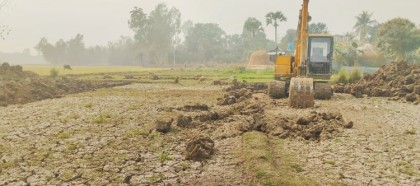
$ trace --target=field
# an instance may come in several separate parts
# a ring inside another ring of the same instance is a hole
[[[59,76],[96,81],[129,81],[128,85],[107,88],[24,104],[16,104],[0,108],[0,185],[204,185],[418,185],[420,181],[420,145],[419,106],[401,101],[390,101],[386,98],[367,97],[358,99],[348,94],[334,94],[331,100],[316,100],[315,108],[301,110],[289,108],[286,99],[274,100],[269,98],[263,89],[238,88],[232,89],[231,83],[235,77],[241,82],[264,83],[272,80],[272,70],[250,71],[238,66],[224,68],[154,69],[131,67],[74,67],[72,71],[59,71]],[[187,146],[198,136],[206,136],[214,142],[214,151],[208,159],[197,161],[186,158]],[[298,124],[304,116],[313,116],[315,127],[328,126],[313,134],[305,134],[312,128]],[[25,66],[24,70],[31,70],[43,76],[49,76],[50,66]],[[161,133],[156,126],[159,121],[170,121],[170,129]],[[220,104],[227,99],[233,99],[231,95],[235,95],[236,102],[228,104]],[[213,85],[216,80],[223,81],[222,85]],[[336,113],[332,118],[326,118],[330,113]],[[154,75],[159,77],[154,80],[150,78]],[[184,124],[186,118],[192,119]]]
[[[111,75],[115,75],[115,79],[123,79],[127,75],[132,75],[144,77],[149,75],[149,73],[154,73],[167,80],[171,80],[177,77],[187,79],[198,75],[202,75],[209,80],[214,80],[226,78],[230,78],[234,76],[241,81],[245,80],[251,82],[268,82],[272,80],[273,76],[273,69],[261,70],[246,70],[242,65],[228,65],[224,67],[189,68],[185,69],[181,68],[172,69],[166,68],[148,68],[140,67],[118,66],[111,66],[73,67],[73,70],[65,70],[61,67],[53,66],[23,66],[23,70],[31,71],[43,76],[50,76],[50,70],[54,68],[58,70],[59,75],[75,75],[83,78],[100,80],[103,79],[104,74]]]

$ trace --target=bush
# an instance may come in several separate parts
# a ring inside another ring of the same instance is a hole
[[[362,79],[362,73],[359,68],[354,68],[350,74],[348,79],[348,83],[354,83]]]
[[[339,70],[339,72],[331,77],[330,82],[332,84],[344,83],[345,84],[350,83],[354,83],[362,79],[362,73],[359,68],[354,68],[350,73],[343,68]]]
[[[338,74],[333,75],[331,78],[330,82],[331,84],[344,83],[348,83],[348,76],[349,76],[347,71],[343,68],[341,68],[338,73]]]
[[[58,77],[59,73],[58,69],[54,68],[53,67],[50,71],[50,76],[54,78]]]

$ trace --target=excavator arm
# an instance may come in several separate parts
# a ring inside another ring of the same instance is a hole
[[[302,9],[300,10],[299,21],[297,31],[297,44],[295,54],[295,60],[293,65],[294,73],[297,77],[306,75],[305,74],[307,54],[308,39],[309,33],[308,33],[309,11],[309,0],[303,0]]]

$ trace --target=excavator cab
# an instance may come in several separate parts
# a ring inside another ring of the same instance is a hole
[[[331,73],[334,42],[333,41],[333,36],[327,35],[309,35],[308,40],[308,57],[307,76],[311,77],[315,79],[328,80],[330,77]]]

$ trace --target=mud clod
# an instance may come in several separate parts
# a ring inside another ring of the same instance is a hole
[[[351,127],[352,129],[354,124],[353,121],[351,121],[347,123],[344,125],[344,128],[350,129]]]
[[[411,102],[415,102],[417,99],[417,97],[415,93],[411,93],[411,94],[406,95],[406,101]]]
[[[219,119],[219,116],[217,112],[208,112],[204,113],[197,115],[194,119],[199,121],[202,122],[213,121]]]
[[[186,105],[181,108],[177,109],[180,110],[189,112],[198,111],[208,111],[210,109],[208,105],[202,104],[198,104],[198,103],[194,105]]]
[[[340,132],[340,128],[350,128],[349,123],[353,124],[352,122],[346,123],[343,119],[341,113],[335,112],[325,112],[321,113],[313,112],[309,114],[298,118],[293,123],[293,119],[287,118],[281,118],[275,126],[269,126],[267,131],[271,134],[279,137],[284,139],[287,138],[292,138],[301,137],[307,140],[324,140],[332,138],[335,135]]]
[[[223,80],[215,80],[214,82],[213,80],[213,85],[228,85],[228,82],[227,82]]]
[[[170,120],[157,120],[155,123],[155,129],[159,132],[166,133],[170,131],[171,129],[171,125],[173,121],[173,119],[168,119]]]
[[[177,126],[182,127],[186,127],[191,126],[192,121],[192,117],[191,116],[179,115],[177,119]]]
[[[159,76],[153,74],[153,75],[150,76],[150,79],[153,80],[159,80],[160,79]]]
[[[213,140],[208,137],[199,136],[194,138],[190,141],[187,143],[186,150],[186,154],[185,158],[188,160],[201,161],[207,159],[208,159],[213,155],[215,150],[214,147],[215,144]]]
[[[123,77],[126,79],[135,79],[135,76],[131,74],[128,74]]]

